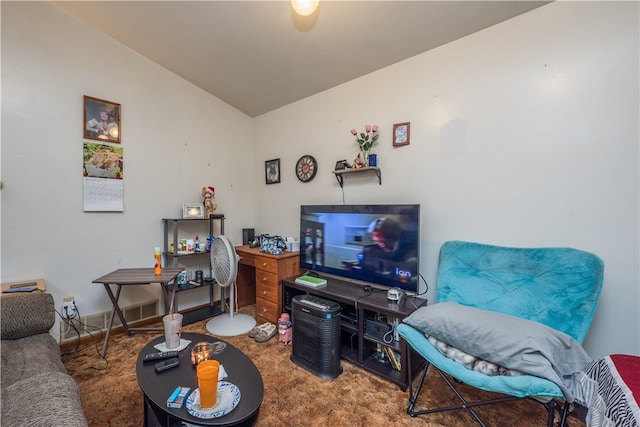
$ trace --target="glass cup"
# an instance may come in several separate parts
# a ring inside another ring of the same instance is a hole
[[[205,360],[197,365],[197,374],[201,408],[211,408],[215,406],[217,402],[218,381],[219,369],[219,362],[215,360]]]
[[[214,347],[213,343],[205,342],[199,342],[192,347],[191,354],[191,358],[192,364],[197,365],[204,361],[213,359]]]

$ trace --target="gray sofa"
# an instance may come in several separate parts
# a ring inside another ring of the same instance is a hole
[[[87,426],[87,422],[83,414],[78,387],[74,380],[68,375],[62,362],[58,343],[48,332],[54,326],[55,316],[54,300],[50,294],[42,293],[32,293],[0,297],[0,308],[1,340],[0,344],[1,364],[0,376],[1,382],[1,416],[0,423],[3,427],[16,426]]]

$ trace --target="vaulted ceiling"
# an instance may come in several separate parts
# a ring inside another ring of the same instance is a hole
[[[309,17],[300,17],[293,12],[289,1],[236,1],[54,1],[60,8],[252,117],[268,112],[463,37],[541,6],[549,1],[321,1],[319,9]]]

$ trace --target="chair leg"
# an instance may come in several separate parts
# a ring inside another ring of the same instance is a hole
[[[568,415],[569,415],[569,410],[571,405],[567,402],[565,401],[563,405],[559,427],[565,427]]]
[[[555,410],[557,405],[554,400],[549,401],[545,406],[547,407],[548,413],[547,427],[554,427],[555,414]]]
[[[569,413],[570,407],[571,405],[565,401],[561,406],[554,400],[552,400],[544,405],[547,407],[548,413],[548,418],[547,427],[553,427],[556,425],[555,423],[556,409],[560,415],[559,421],[557,425],[559,427],[565,427]]]
[[[413,387],[413,372],[411,364],[411,351],[407,351],[407,366],[409,389],[409,404],[406,410],[410,416],[415,417],[416,415],[413,409],[418,396],[422,388],[422,386],[426,377],[428,368],[430,364],[426,362],[421,372],[419,381],[418,382],[415,393],[414,394]]]
[[[430,363],[426,362],[424,367],[421,372],[419,380],[415,390],[413,390],[413,381],[411,363],[411,352],[408,352],[407,363],[409,386],[409,404],[406,411],[411,417],[416,417],[419,415],[424,415],[438,412],[442,412],[460,409],[464,409],[468,410],[477,423],[482,427],[486,427],[478,415],[473,409],[473,407],[512,401],[522,399],[520,398],[511,396],[495,399],[469,403],[465,399],[443,372],[436,368],[435,369],[463,404],[457,405],[420,410],[416,410],[415,405],[424,384]]]

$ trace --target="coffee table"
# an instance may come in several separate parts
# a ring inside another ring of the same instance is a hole
[[[193,417],[187,412],[186,403],[180,408],[167,408],[166,403],[167,399],[177,386],[191,387],[191,392],[198,388],[195,366],[191,362],[191,347],[199,342],[209,342],[222,341],[215,337],[197,333],[182,333],[182,338],[192,342],[179,354],[180,365],[160,373],[156,373],[153,362],[143,363],[144,356],[158,351],[153,346],[164,342],[164,336],[158,337],[150,342],[141,350],[136,363],[136,373],[138,382],[144,394],[144,426],[159,425],[163,426],[180,425],[182,421],[193,424],[211,426],[251,426],[255,424],[263,398],[264,392],[263,380],[259,371],[252,361],[242,352],[228,343],[223,351],[215,357],[224,367],[228,375],[224,380],[237,386],[241,394],[240,401],[233,411],[219,418],[206,419]]]

